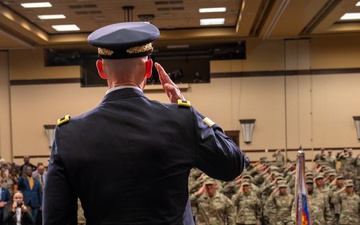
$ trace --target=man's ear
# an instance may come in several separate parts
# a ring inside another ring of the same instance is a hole
[[[150,78],[152,75],[152,71],[153,63],[152,59],[149,59],[145,62],[146,66],[145,77],[148,78]]]
[[[103,64],[102,60],[98,60],[96,61],[96,65],[98,72],[99,76],[103,79],[107,79],[106,74],[104,72],[103,68]]]

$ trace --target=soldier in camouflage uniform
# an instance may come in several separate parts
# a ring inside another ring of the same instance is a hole
[[[272,155],[275,159],[275,165],[280,168],[284,168],[283,167],[285,163],[285,156],[281,153],[281,149],[277,149],[273,155]]]
[[[294,196],[291,194],[287,193],[287,184],[284,182],[278,184],[278,186],[270,196],[268,200],[269,204],[270,212],[269,211],[270,224],[273,225],[293,225],[295,224],[292,219],[291,214],[291,210],[294,203]]]
[[[309,207],[309,212],[312,224],[313,225],[323,225],[327,224],[331,225],[333,220],[333,217],[330,210],[330,205],[328,201],[327,197],[319,192],[314,191],[314,187],[313,180],[311,179],[307,179],[306,181],[306,185],[308,193]]]
[[[234,181],[234,184],[232,193],[233,193],[231,197],[228,197],[231,199],[233,195],[235,195],[238,191],[241,186],[241,183],[244,182],[248,182],[250,184],[250,188],[252,191],[253,192],[257,194],[260,199],[261,197],[261,192],[260,188],[253,183],[253,179],[251,175],[246,171],[244,172],[243,172],[241,176]]]
[[[347,149],[345,149],[341,152],[339,152],[335,155],[337,156],[335,157],[337,161],[340,161],[340,166],[339,170],[342,172],[344,172],[345,169],[346,159],[348,155]]]
[[[354,167],[354,171],[356,180],[356,185],[355,183],[356,190],[359,194],[360,192],[360,154],[358,154],[351,162],[351,163]]]
[[[330,148],[328,151],[328,155],[325,156],[327,157],[325,157],[328,164],[328,167],[329,165],[332,169],[336,169],[336,161],[335,157],[332,156],[332,151]]]
[[[342,176],[341,174],[337,176],[335,180],[335,183],[334,184],[330,184],[329,187],[331,190],[333,194],[338,191],[344,187],[344,179],[343,174]]]
[[[330,197],[331,200],[330,205],[332,214],[335,215],[337,214],[338,216],[340,213],[340,209],[338,204],[336,205],[334,204],[335,194],[341,190],[344,186],[344,179],[343,175],[338,175],[335,180],[335,182],[333,186],[331,183],[329,187],[331,190],[332,195]],[[339,218],[334,216],[334,220],[333,225],[338,225],[338,220]]]
[[[335,205],[339,205],[340,213],[335,215],[339,218],[339,224],[342,225],[356,225],[360,224],[360,197],[354,191],[354,185],[353,180],[345,180],[344,183],[345,183],[343,188],[339,191],[334,194],[333,201]]]
[[[323,173],[319,173],[315,178],[315,185],[316,183],[315,192],[317,192],[323,194],[327,200],[329,204],[331,203],[331,199],[332,193],[330,188],[326,187],[325,188],[324,179],[325,178]]]
[[[237,225],[260,225],[260,220],[262,215],[261,210],[261,202],[257,194],[250,190],[251,188],[250,183],[246,182],[242,182],[242,185],[239,190],[238,193],[233,196],[232,201],[237,210],[236,216],[236,220],[235,220]]]
[[[344,177],[347,179],[351,179],[354,177],[354,173],[355,167],[353,163],[355,159],[352,155],[352,149],[350,148],[348,149],[344,149],[345,154],[339,154],[339,156],[337,158],[338,161],[341,161],[341,165],[340,169],[343,173],[344,171]]]
[[[271,207],[269,203],[269,197],[273,191],[277,188],[278,182],[283,179],[279,173],[275,172],[269,174],[265,181],[260,188],[261,198],[263,209],[262,208],[263,214],[263,219],[262,223],[265,225],[269,225],[270,223],[270,215],[269,217]]]
[[[203,186],[195,193],[190,196],[190,200],[192,205],[196,206],[197,210],[196,223],[198,225],[235,225],[235,217],[236,213],[235,208],[229,198],[217,191],[218,182],[213,179],[208,177],[204,181]]]

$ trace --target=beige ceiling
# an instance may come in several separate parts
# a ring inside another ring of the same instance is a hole
[[[346,22],[339,22],[340,17],[347,12],[360,12],[360,7],[355,6],[359,0],[130,0],[49,0],[53,6],[52,8],[34,9],[25,9],[19,4],[26,2],[37,2],[41,0],[0,0],[0,50],[32,48],[38,46],[50,46],[87,45],[86,39],[90,32],[102,26],[127,20],[134,21],[141,21],[140,17],[159,27],[161,31],[161,37],[157,42],[157,46],[176,45],[182,45],[187,44],[191,46],[206,43],[212,43],[235,42],[251,38],[268,39],[310,37],[316,35],[334,35],[354,33],[360,33],[360,21]],[[220,18],[225,17],[225,24],[221,26],[215,26],[201,27],[199,22],[200,18]],[[51,26],[61,24],[75,24],[82,30],[75,32],[57,32]],[[226,7],[226,13],[200,14],[198,10],[207,7]],[[43,14],[64,14],[67,19],[49,20],[40,20],[37,16]],[[134,10],[128,11],[123,10],[123,6],[133,6]]]

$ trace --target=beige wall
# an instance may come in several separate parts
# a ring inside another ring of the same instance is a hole
[[[21,80],[44,79],[49,79],[72,78],[80,78],[80,72],[79,66],[64,66],[59,69],[59,67],[44,67],[44,52],[42,48],[36,48],[38,49],[20,50],[16,50],[10,51],[10,71],[11,69],[10,78],[12,80]]]
[[[8,56],[8,52],[4,51],[0,51],[0,154],[1,158],[10,159],[12,158],[11,133],[11,118],[10,95],[9,76],[8,61],[9,63]]]
[[[241,130],[239,119],[256,119],[252,144],[245,144],[240,136],[240,147],[245,150],[259,150],[259,152],[250,152],[249,156],[254,159],[267,154],[271,158],[272,152],[267,152],[263,149],[275,149],[280,148],[295,149],[301,146],[308,149],[324,147],[329,148],[360,147],[360,143],[357,139],[353,116],[360,115],[360,105],[358,99],[360,95],[360,74],[308,75],[294,76],[269,76],[225,78],[212,78],[211,84],[191,84],[184,94],[197,109],[215,121],[226,130]],[[10,102],[1,104],[11,110],[11,117],[0,116],[1,124],[11,135],[12,140],[2,131],[0,145],[1,149],[10,148],[14,156],[31,155],[49,155],[43,124],[55,124],[57,119],[67,114],[75,116],[96,106],[101,100],[107,88],[81,88],[79,84],[43,84],[41,85],[15,85],[10,87]],[[321,37],[309,40],[290,41],[278,40],[265,41],[247,40],[247,60],[216,61],[211,63],[211,72],[268,71],[326,68],[359,68],[360,50],[359,35],[339,39],[351,43],[351,50],[344,45],[345,51],[332,47],[337,39]],[[79,67],[43,67],[42,49],[20,50],[10,52],[10,80],[69,78],[79,78]],[[168,102],[164,92],[148,92],[147,96],[151,99]],[[294,159],[297,152],[290,151],[288,157]],[[310,159],[314,156],[311,151],[306,154],[306,158]],[[1,98],[6,98],[6,94],[1,87]],[[35,161],[46,161],[46,157],[32,160]],[[6,81],[0,80],[0,86],[6,86]],[[12,130],[5,125],[11,123]],[[22,162],[20,158],[15,162]]]

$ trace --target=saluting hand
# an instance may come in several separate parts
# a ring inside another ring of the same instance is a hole
[[[196,196],[199,197],[204,193],[205,189],[205,184],[203,184],[203,186],[196,192]]]
[[[177,86],[170,78],[164,69],[159,63],[155,63],[155,67],[157,70],[159,77],[159,79],[165,92],[167,95],[171,103],[177,103],[177,102],[179,99],[184,100],[186,100],[185,99],[180,90]]]
[[[346,188],[346,186],[345,186],[341,188],[338,192],[343,192]]]
[[[236,184],[241,183],[243,178],[241,177],[237,179],[235,179],[235,182]]]
[[[329,184],[331,185],[335,185],[337,180],[337,178],[336,178]]]
[[[276,187],[271,194],[272,195],[274,195],[279,189],[279,187]]]

